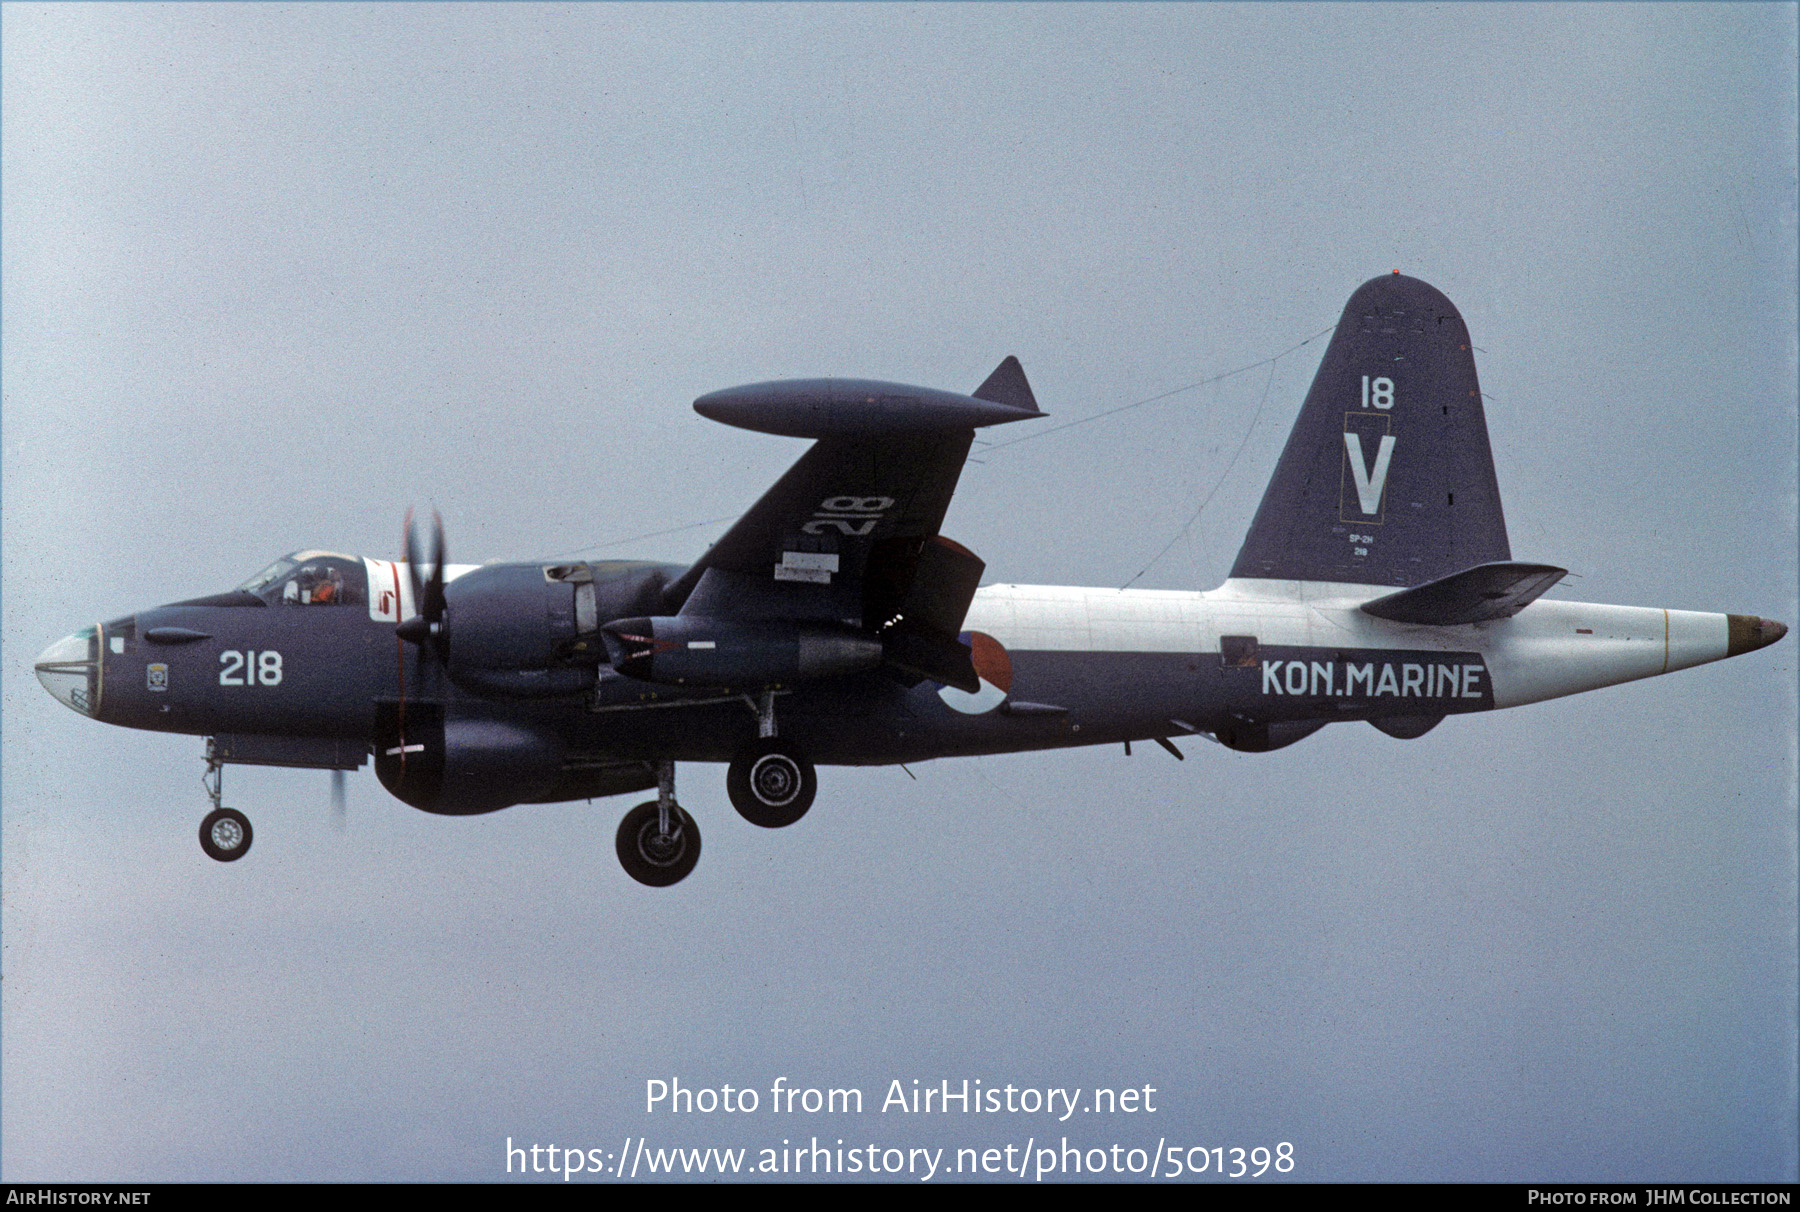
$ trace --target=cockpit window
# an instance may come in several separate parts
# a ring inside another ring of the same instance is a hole
[[[240,590],[254,594],[272,605],[299,606],[366,606],[366,570],[361,560],[332,553],[309,551],[280,559],[240,586]]]
[[[237,587],[239,591],[252,593],[261,596],[264,589],[276,582],[297,567],[297,561],[285,557],[276,561],[260,572]]]

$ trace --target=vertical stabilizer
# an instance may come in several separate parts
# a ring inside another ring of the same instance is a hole
[[[1434,287],[1395,273],[1371,280],[1357,290],[1347,304],[1230,575],[1236,578],[1326,581],[1413,587],[1480,564],[1509,561],[1511,557],[1467,327],[1454,305]]]

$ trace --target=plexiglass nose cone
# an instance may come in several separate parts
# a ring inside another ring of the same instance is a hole
[[[82,714],[92,716],[98,705],[99,657],[95,628],[90,627],[58,640],[38,656],[35,665],[36,675],[46,690],[61,703]]]

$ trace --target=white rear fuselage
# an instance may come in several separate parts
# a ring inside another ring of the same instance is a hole
[[[1373,617],[1358,607],[1393,592],[1392,587],[1323,582],[1234,579],[1209,592],[993,584],[977,592],[965,628],[990,635],[1011,651],[1219,654],[1221,636],[1254,636],[1262,647],[1328,650],[1333,653],[1373,650],[1482,654],[1491,681],[1494,707],[1509,707],[1631,681],[1721,659],[1728,655],[1728,619],[1722,614],[1538,599],[1510,618],[1452,626],[1404,624]],[[1282,694],[1287,683],[1265,668],[1263,684]],[[1402,677],[1395,699],[1411,698]]]

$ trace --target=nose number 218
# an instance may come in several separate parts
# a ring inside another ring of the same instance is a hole
[[[219,677],[219,684],[233,686],[257,685],[270,686],[278,685],[282,679],[282,654],[276,650],[248,651],[226,650],[220,653],[222,668]]]

